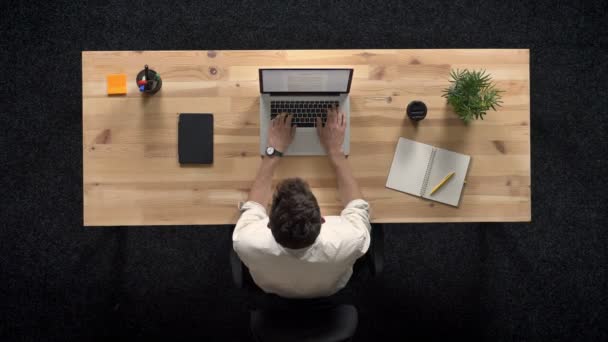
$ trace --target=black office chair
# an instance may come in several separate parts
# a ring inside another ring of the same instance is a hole
[[[250,312],[250,328],[255,341],[262,342],[288,341],[293,342],[315,341],[320,342],[334,342],[351,341],[356,331],[358,323],[358,311],[353,305],[339,304],[333,304],[329,299],[319,298],[317,299],[281,299],[284,305],[268,308],[253,308]],[[363,257],[362,262],[368,266],[372,275],[376,276],[380,275],[383,269],[384,257],[384,227],[380,224],[372,226],[370,247],[367,254]],[[231,247],[230,258],[233,280],[237,288],[256,288],[247,269],[242,263],[235,251]]]

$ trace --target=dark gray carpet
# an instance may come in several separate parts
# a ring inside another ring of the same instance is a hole
[[[115,336],[138,340],[162,338],[229,341],[248,339],[245,296],[231,287],[227,258],[230,242],[229,227],[194,227],[86,228],[82,227],[81,50],[359,48],[531,48],[533,222],[529,224],[461,224],[391,225],[387,230],[387,265],[384,279],[374,283],[365,272],[345,291],[359,306],[362,319],[356,340],[424,340],[443,339],[604,341],[608,340],[606,191],[608,50],[607,1],[413,1],[409,2],[321,1],[244,2],[196,0],[159,3],[139,1],[40,2],[2,1],[1,10],[2,101],[0,146],[2,186],[0,227],[0,340],[92,340]]]

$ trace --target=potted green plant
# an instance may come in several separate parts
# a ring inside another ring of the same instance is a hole
[[[451,84],[448,88],[444,89],[442,97],[447,98],[447,103],[451,105],[458,116],[466,123],[468,123],[475,119],[483,119],[483,115],[490,109],[496,110],[496,106],[500,106],[501,100],[501,94],[503,91],[496,89],[489,74],[486,74],[485,70],[479,71],[470,71],[465,69],[463,70],[453,70],[450,72]]]

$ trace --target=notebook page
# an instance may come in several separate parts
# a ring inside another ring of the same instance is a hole
[[[398,142],[396,150],[387,181],[386,187],[411,194],[416,196],[420,196],[420,190],[426,173],[427,167],[433,148],[432,146],[410,140],[401,137]]]
[[[437,148],[433,164],[431,169],[427,187],[422,197],[436,201],[454,206],[458,206],[463,186],[470,160],[470,156],[442,149]],[[451,179],[446,183],[432,195],[429,194],[435,186],[441,182],[441,180],[451,172],[455,172]]]

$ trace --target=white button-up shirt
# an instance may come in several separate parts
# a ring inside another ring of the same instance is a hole
[[[344,288],[352,274],[352,267],[355,261],[366,253],[369,247],[371,230],[369,204],[361,198],[350,202],[339,216],[326,217],[316,241],[309,247],[298,249],[285,248],[276,242],[268,225],[269,220],[264,206],[250,200],[241,207],[242,213],[233,233],[233,246],[242,261],[248,268],[255,283],[266,292],[289,298],[311,298],[329,296]]]

